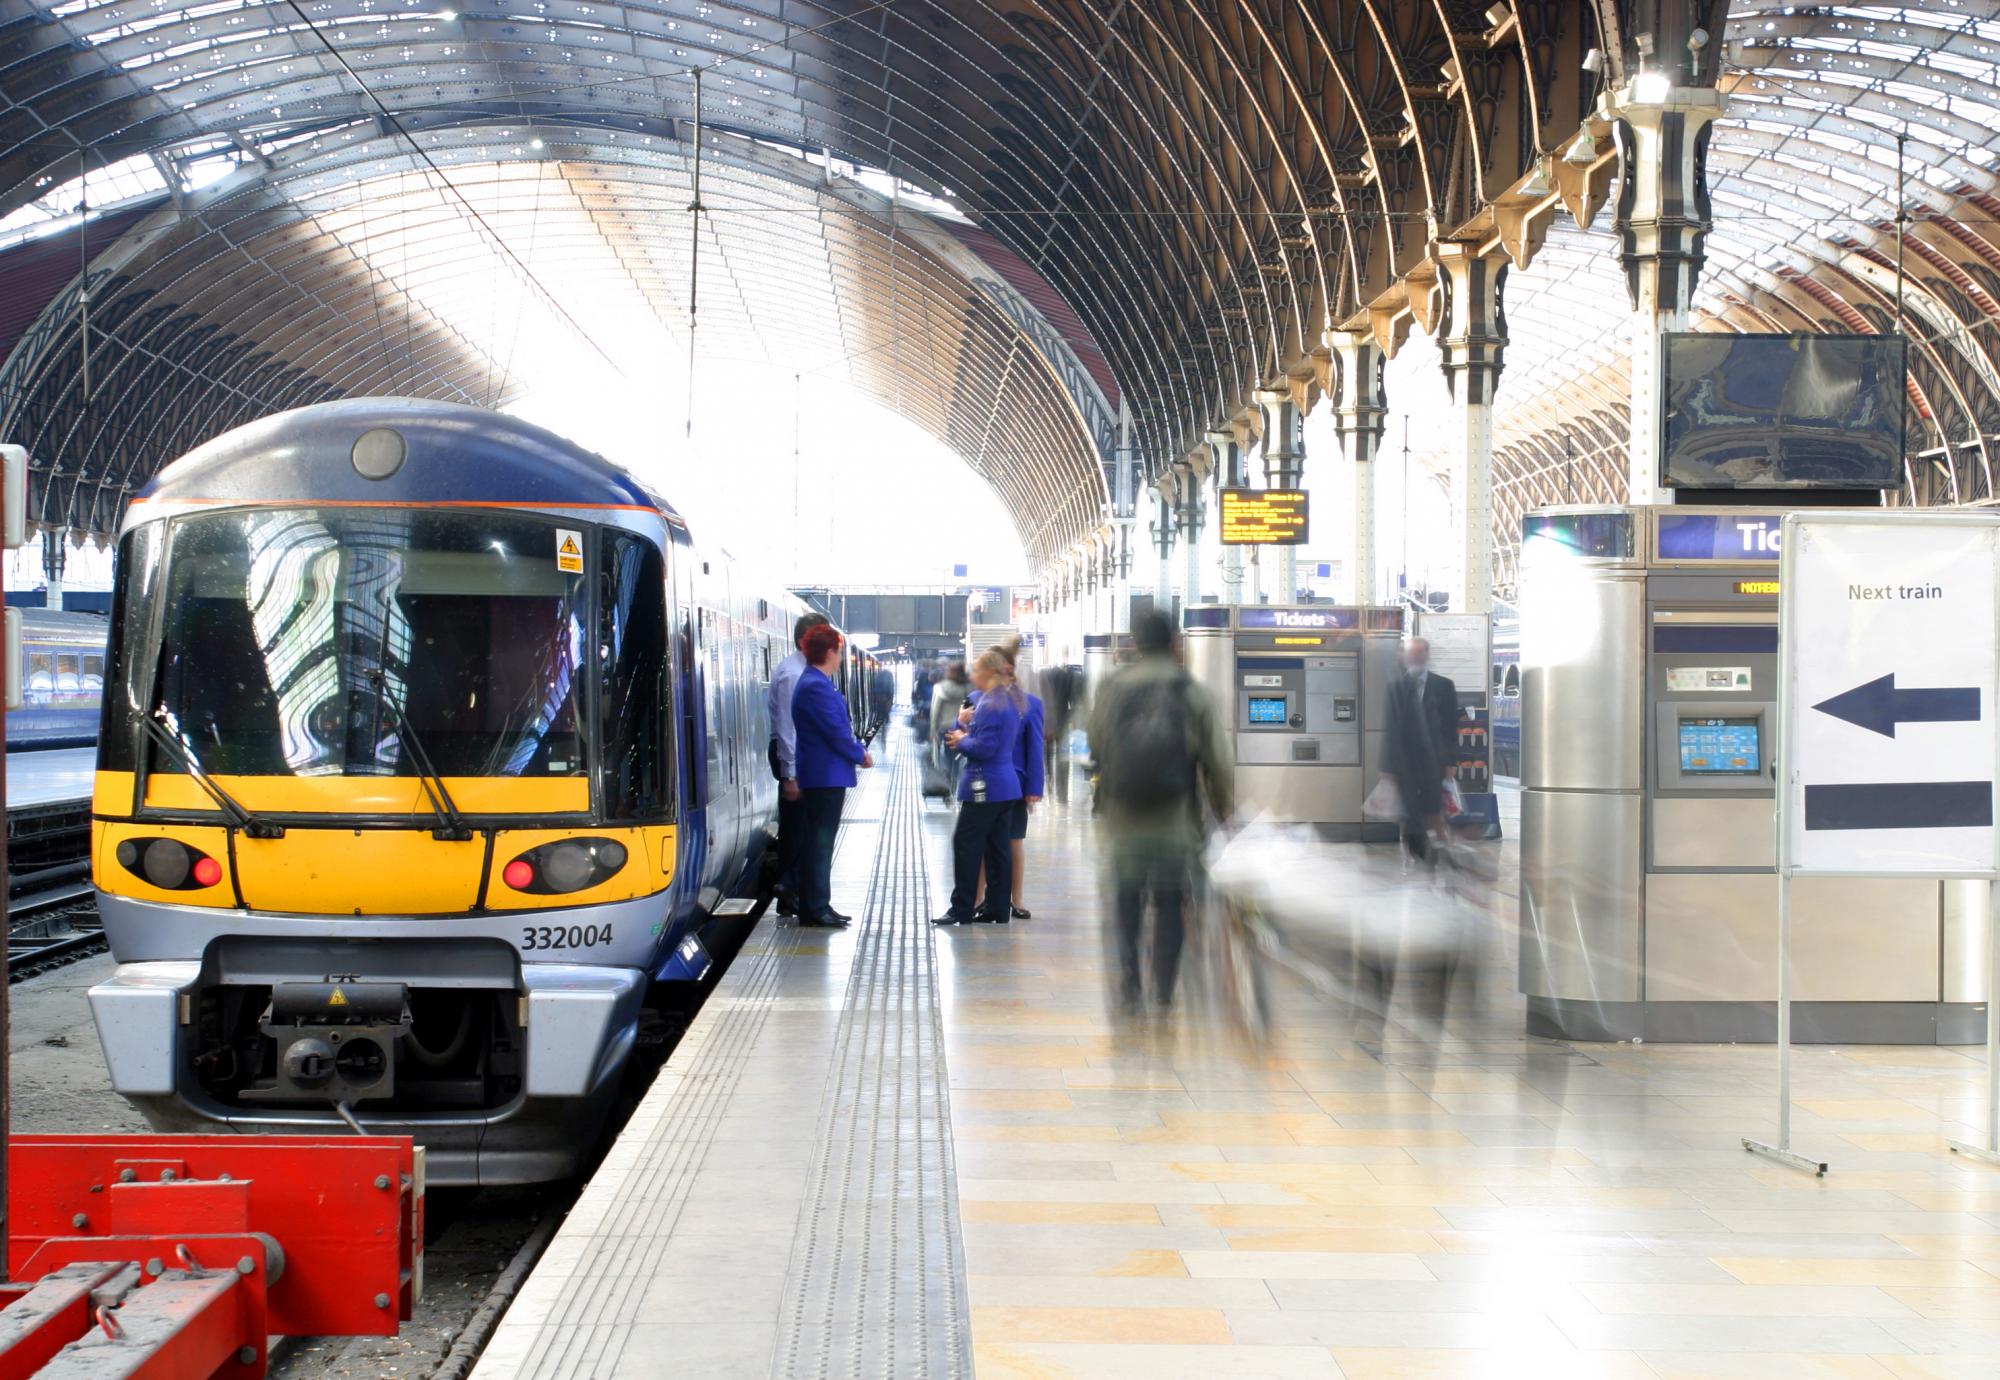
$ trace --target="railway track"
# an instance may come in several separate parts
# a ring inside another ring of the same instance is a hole
[[[101,952],[106,947],[86,861],[45,868],[8,881],[8,982],[18,983]]]

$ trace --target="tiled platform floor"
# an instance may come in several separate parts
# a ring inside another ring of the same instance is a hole
[[[1767,1047],[1571,1046],[1524,1039],[1508,966],[1514,939],[1507,884],[1474,919],[1485,956],[1441,1037],[1400,1002],[1381,1032],[1284,973],[1273,978],[1274,1035],[1255,1046],[1202,993],[1199,954],[1175,1014],[1134,1025],[1107,1014],[1105,944],[1086,818],[1051,807],[1031,830],[1028,922],[939,932],[935,944],[972,1356],[980,1380],[1480,1377],[1981,1380],[2000,1379],[2000,1170],[1954,1161],[1943,1139],[1971,1133],[1983,1084],[1978,1049],[1800,1049],[1795,1065],[1795,1142],[1834,1163],[1824,1182],[1746,1155],[1738,1139],[1775,1132],[1773,1054]],[[679,1303],[671,1264],[641,1289],[657,1341],[628,1347],[614,1371],[504,1362],[545,1337],[554,1280],[579,1271],[620,1188],[595,1184],[504,1328],[480,1380],[518,1375],[790,1375],[773,1348],[787,1249],[764,1216],[797,1219],[798,1196],[742,1212],[730,1268],[761,1287],[706,1287]],[[784,949],[790,984],[817,982],[819,1020],[838,999],[859,936],[781,932],[752,940]],[[797,1160],[802,1194],[811,1148],[790,1116],[736,1123],[740,1152],[701,1167],[718,1180]],[[662,1140],[707,1132],[664,1115],[674,1094],[655,1091],[614,1158],[614,1175]],[[723,1220],[695,1216],[685,1232],[658,1221],[664,1252],[701,1251]],[[937,901],[950,816],[931,811],[929,885]],[[768,1092],[774,1060],[804,1060],[810,1039],[742,1063]],[[843,844],[843,898],[860,914],[858,860],[874,850]],[[703,1337],[706,1305],[743,1344],[726,1357]],[[827,1069],[798,1073],[816,1100]],[[573,1297],[619,1283],[575,1280]]]

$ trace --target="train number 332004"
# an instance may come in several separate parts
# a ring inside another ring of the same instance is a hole
[[[563,948],[593,947],[609,944],[613,937],[613,927],[609,924],[600,925],[530,926],[523,928],[521,947],[524,951]]]

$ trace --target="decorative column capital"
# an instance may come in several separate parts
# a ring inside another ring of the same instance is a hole
[[[1301,410],[1297,390],[1287,381],[1257,388],[1251,396],[1262,414],[1263,462],[1267,487],[1281,489],[1296,488],[1300,482],[1305,458],[1301,435]]]
[[[1503,298],[1509,260],[1504,252],[1482,252],[1479,243],[1468,241],[1436,241],[1430,254],[1436,266],[1439,294],[1436,330],[1442,369],[1454,400],[1470,405],[1491,404],[1503,369],[1507,337]]]
[[[1380,441],[1387,415],[1386,396],[1383,379],[1387,354],[1371,332],[1334,332],[1327,337],[1331,366],[1328,392],[1331,399],[1336,430],[1343,440],[1358,439],[1367,441],[1366,453],[1353,457],[1362,460],[1371,459],[1374,445]]]
[[[1686,314],[1705,259],[1705,238],[1712,227],[1712,211],[1706,179],[1706,159],[1714,121],[1726,113],[1728,99],[1715,89],[1673,86],[1662,73],[1641,73],[1623,88],[1603,95],[1598,113],[1610,123],[1618,161],[1615,226],[1632,305],[1676,318]]]

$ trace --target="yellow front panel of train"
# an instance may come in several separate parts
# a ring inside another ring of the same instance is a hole
[[[484,854],[484,838],[455,842],[434,839],[429,829],[412,830],[292,828],[280,839],[252,839],[239,834],[236,840],[237,874],[245,904],[252,910],[305,914],[444,914],[468,912],[477,901]]]

